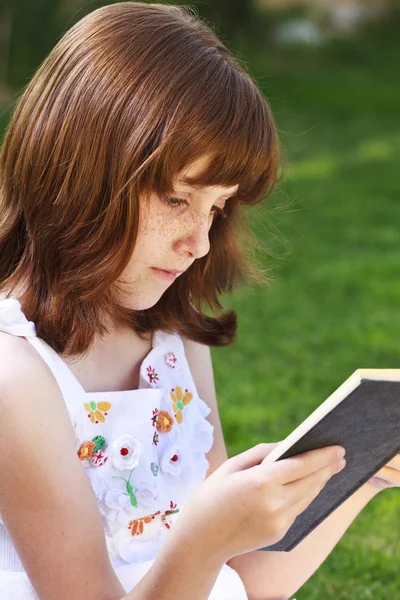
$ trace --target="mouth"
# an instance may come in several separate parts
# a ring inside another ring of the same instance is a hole
[[[173,282],[179,274],[183,273],[183,271],[169,271],[152,267],[151,266],[152,271],[159,277],[166,281]]]

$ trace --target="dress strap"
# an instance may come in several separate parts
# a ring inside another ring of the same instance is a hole
[[[16,336],[25,337],[40,355],[51,371],[59,386],[70,414],[72,409],[71,402],[76,403],[78,398],[84,396],[84,390],[68,366],[49,344],[37,336],[35,324],[27,319],[21,309],[21,303],[15,298],[7,298],[0,301],[0,330]]]
[[[155,348],[158,346],[169,345],[173,347],[178,350],[183,350],[183,343],[179,334],[175,330],[171,333],[166,332],[160,329],[153,331],[152,343],[152,347]]]

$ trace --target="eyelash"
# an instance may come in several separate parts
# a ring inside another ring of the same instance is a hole
[[[172,197],[162,197],[163,201],[168,205],[173,208],[175,208],[178,206],[184,205],[188,205],[187,201],[183,199]],[[215,210],[214,215],[221,218],[226,218],[227,216],[226,212],[222,209],[216,206],[212,206]]]

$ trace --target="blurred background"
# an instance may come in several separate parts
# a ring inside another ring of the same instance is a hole
[[[223,41],[243,61],[272,106],[280,134],[284,162],[283,175],[273,198],[251,210],[251,221],[270,256],[260,253],[259,262],[272,270],[270,286],[242,289],[224,300],[225,306],[236,308],[240,320],[236,343],[227,348],[212,349],[219,405],[229,456],[236,454],[261,441],[271,442],[283,439],[358,368],[400,368],[400,204],[399,200],[400,108],[400,11],[398,2],[387,0],[211,0],[187,2],[212,24]],[[384,491],[367,506],[314,576],[296,595],[297,600],[383,600],[400,598],[399,544],[400,488]],[[112,2],[69,0],[3,0],[0,9],[0,133],[4,133],[18,93],[62,34],[87,13]]]

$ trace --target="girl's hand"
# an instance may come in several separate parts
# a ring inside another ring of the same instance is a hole
[[[373,476],[368,482],[371,485],[380,491],[387,488],[400,487],[400,452],[384,467]]]
[[[270,545],[282,539],[299,514],[305,510],[339,469],[338,445],[314,450],[289,458],[270,463],[264,460],[277,444],[260,444],[227,460],[202,483],[183,508],[181,516],[174,524],[174,528],[183,535],[182,539],[191,540],[210,550],[224,562],[237,555]]]

